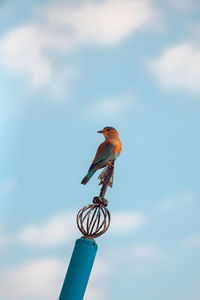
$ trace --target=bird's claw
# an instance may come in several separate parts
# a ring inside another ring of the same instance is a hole
[[[112,161],[108,161],[107,164],[109,168],[113,168],[114,167],[114,163]]]

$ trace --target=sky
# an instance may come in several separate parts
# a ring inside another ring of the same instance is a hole
[[[99,195],[98,176],[97,172],[86,186],[80,184],[94,157],[97,148],[104,138],[96,132],[106,126],[114,126],[118,131],[123,144],[123,151],[116,163],[113,189],[108,190],[106,196],[111,214],[111,226],[105,234],[97,239],[98,251],[84,300],[136,299],[141,300],[199,300],[200,288],[200,223],[199,219],[200,203],[200,138],[200,3],[196,0],[89,0],[82,1],[19,0],[0,1],[0,200],[0,300],[49,300],[58,299],[75,241],[82,236],[76,227],[76,214],[81,207],[92,202],[93,197]]]

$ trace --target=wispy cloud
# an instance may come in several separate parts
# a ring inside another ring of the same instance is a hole
[[[163,199],[158,206],[158,211],[161,212],[169,212],[174,211],[178,209],[190,207],[194,201],[194,196],[192,193],[188,192],[185,192],[180,194],[172,196],[168,196]]]
[[[180,88],[195,93],[200,93],[200,48],[197,44],[190,42],[185,42],[180,44],[169,47],[161,54],[159,58],[151,61],[148,65],[150,69],[154,74],[162,86],[169,88]]]
[[[66,267],[62,260],[56,259],[46,259],[42,260],[32,261],[19,266],[14,267],[3,272],[1,272],[0,279],[0,299],[17,300],[36,299],[40,300],[45,299],[57,299],[60,292],[61,285],[65,275]]]
[[[4,238],[6,235],[6,240],[10,244],[14,244],[18,243],[22,245],[40,248],[45,247],[52,247],[64,244],[70,242],[75,238],[77,233],[80,235],[76,226],[76,216],[71,213],[65,213],[61,214],[58,214],[52,217],[47,221],[40,224],[35,224],[26,226],[14,235],[7,235],[2,232],[2,242],[4,245]],[[119,212],[113,212],[112,217],[111,224],[109,230],[110,234],[128,234],[138,229],[144,225],[146,221],[146,217],[141,213],[133,211],[121,211]]]
[[[200,233],[196,234],[193,234],[185,238],[183,242],[183,245],[190,248],[196,248],[200,249]]]
[[[196,4],[197,4],[195,0],[169,0],[169,1],[173,7],[177,8],[178,9],[186,11],[187,9],[187,12],[189,8],[189,10],[195,8]]]
[[[100,286],[98,287],[94,286],[90,286],[90,283],[88,287],[86,290],[86,292],[84,298],[86,300],[106,300],[107,298],[105,294],[105,290],[104,292]]]
[[[104,299],[106,300],[107,298],[105,289],[102,289],[100,282],[102,278],[104,280],[109,277],[112,273],[112,271],[109,264],[103,261],[96,259],[93,266],[92,271],[91,277],[87,288],[86,291],[84,299],[89,300],[97,299],[98,300]]]
[[[100,101],[94,101],[87,109],[84,114],[88,117],[88,116],[93,119],[101,119],[103,118],[104,120],[111,121],[117,117],[118,118],[120,117],[129,110],[135,105],[135,101],[128,96],[124,95],[125,96],[105,98]]]
[[[8,241],[8,237],[7,237],[3,234],[0,232],[0,249],[1,249],[8,244],[9,240]]]
[[[137,29],[146,25],[150,22],[155,19],[156,10],[152,7],[151,2],[144,0],[136,1],[124,0],[109,0],[105,1],[86,1],[82,3],[70,5],[69,3],[60,2],[56,2],[56,5],[49,4],[43,8],[41,13],[36,16],[32,21],[21,26],[9,30],[0,40],[0,62],[8,72],[24,75],[30,82],[33,88],[39,88],[46,85],[51,85],[62,70],[56,70],[56,60],[59,55],[69,56],[73,55],[74,51],[88,44],[112,45],[121,41]],[[64,63],[64,68],[68,68],[68,63]]]
[[[76,226],[75,221],[75,217],[72,213],[67,213],[52,217],[47,223],[39,225],[35,225],[29,226],[23,229],[18,235],[17,239],[22,243],[32,246],[38,247],[51,246],[59,244],[65,243],[72,240],[75,234]]]
[[[113,212],[112,214],[112,218],[110,228],[110,232],[116,234],[128,234],[136,230],[137,230],[144,225],[146,220],[145,216],[141,213],[132,211],[122,211],[120,212]]]
[[[14,190],[16,187],[16,180],[13,178],[10,178],[6,179],[1,182],[0,183],[0,194],[1,198],[2,198],[9,193],[13,191],[14,191]]]
[[[136,244],[132,246],[132,248],[131,253],[134,258],[144,260],[158,260],[163,259],[164,255],[163,251],[158,247],[156,245],[150,244]]]
[[[50,80],[52,71],[50,63],[47,57],[42,53],[42,49],[45,43],[45,38],[44,34],[39,31],[35,25],[31,24],[27,24],[27,25],[14,29],[7,33],[0,42],[0,54],[1,62],[5,67],[8,71],[17,72],[25,72],[25,75],[31,78],[32,86],[37,87],[46,83]]]
[[[59,101],[63,99],[63,95],[65,98],[65,99],[69,97],[71,90],[71,83],[76,79],[79,77],[79,71],[75,66],[71,66],[70,65],[63,67],[56,75],[55,77],[54,74],[49,88],[48,89],[48,98],[54,100]]]
[[[8,16],[12,14],[12,8],[9,6],[4,2],[0,2],[0,16]]]

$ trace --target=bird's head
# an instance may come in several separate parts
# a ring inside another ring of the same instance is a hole
[[[117,130],[115,128],[109,126],[105,127],[103,128],[105,129],[96,132],[101,133],[104,135],[104,136],[106,140],[111,140],[119,137]]]

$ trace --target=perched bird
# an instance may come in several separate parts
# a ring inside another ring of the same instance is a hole
[[[98,131],[98,133],[102,133],[105,137],[105,141],[98,147],[97,152],[93,161],[89,169],[87,174],[83,179],[81,183],[85,185],[90,179],[97,170],[102,168],[108,165],[112,165],[112,164],[117,158],[120,154],[122,150],[122,144],[119,138],[119,135],[116,129],[112,127],[106,127],[102,130]]]

